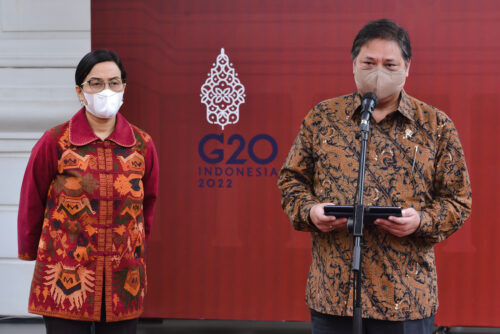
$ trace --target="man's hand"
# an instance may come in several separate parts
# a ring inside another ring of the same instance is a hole
[[[402,217],[395,217],[391,216],[387,219],[379,219],[375,220],[375,224],[379,227],[394,235],[398,237],[402,237],[407,236],[415,232],[418,228],[420,224],[420,214],[414,209],[412,208],[402,209]]]
[[[342,228],[347,226],[347,218],[341,218],[337,219],[333,216],[324,216],[324,206],[328,204],[334,205],[331,203],[323,203],[319,204],[313,206],[310,211],[309,215],[310,215],[311,220],[318,229],[323,232],[330,232],[336,229]]]

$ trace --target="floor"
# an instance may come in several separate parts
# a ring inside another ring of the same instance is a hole
[[[309,334],[311,330],[309,322],[273,322],[253,321],[189,320],[145,319],[141,319],[139,323],[137,334],[160,334],[164,333],[189,334],[280,334],[284,333],[291,334]],[[45,334],[45,329],[41,318],[5,318],[0,317],[0,333],[11,334]],[[448,333],[475,334],[500,334],[500,328],[486,328],[456,327],[448,329],[436,329],[435,333],[444,334]]]

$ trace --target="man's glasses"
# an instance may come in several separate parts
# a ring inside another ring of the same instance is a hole
[[[91,92],[94,93],[98,93],[104,90],[107,84],[109,88],[110,89],[115,92],[119,92],[123,91],[125,85],[124,84],[121,79],[117,78],[113,79],[112,79],[107,82],[103,80],[99,79],[91,79],[87,81],[82,83],[81,87],[86,84]]]

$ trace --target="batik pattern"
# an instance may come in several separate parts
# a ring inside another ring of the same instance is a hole
[[[442,112],[402,92],[398,110],[390,114],[378,124],[371,120],[371,131],[367,151],[365,190],[365,205],[412,207],[421,212],[421,225],[414,234],[401,238],[394,236],[375,226],[365,226],[362,267],[362,295],[363,317],[398,321],[424,318],[435,314],[438,306],[436,269],[433,246],[459,229],[470,214],[471,204],[471,189],[464,156],[457,132],[450,118]],[[307,286],[306,300],[309,307],[319,312],[333,315],[352,316],[352,235],[345,229],[327,233],[319,232],[310,221],[309,212],[312,206],[318,203],[330,202],[339,205],[352,205],[356,197],[360,143],[358,138],[360,118],[360,95],[356,93],[322,102],[313,108],[303,121],[298,135],[281,170],[278,183],[282,193],[282,205],[294,228],[298,230],[312,232],[312,261]]]

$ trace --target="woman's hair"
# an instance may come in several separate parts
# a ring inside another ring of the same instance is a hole
[[[121,79],[124,84],[126,81],[126,72],[118,55],[112,51],[106,50],[95,50],[86,54],[80,61],[76,69],[75,76],[75,82],[77,86],[81,87],[84,80],[90,72],[95,65],[102,62],[112,61],[117,65],[121,72]]]

